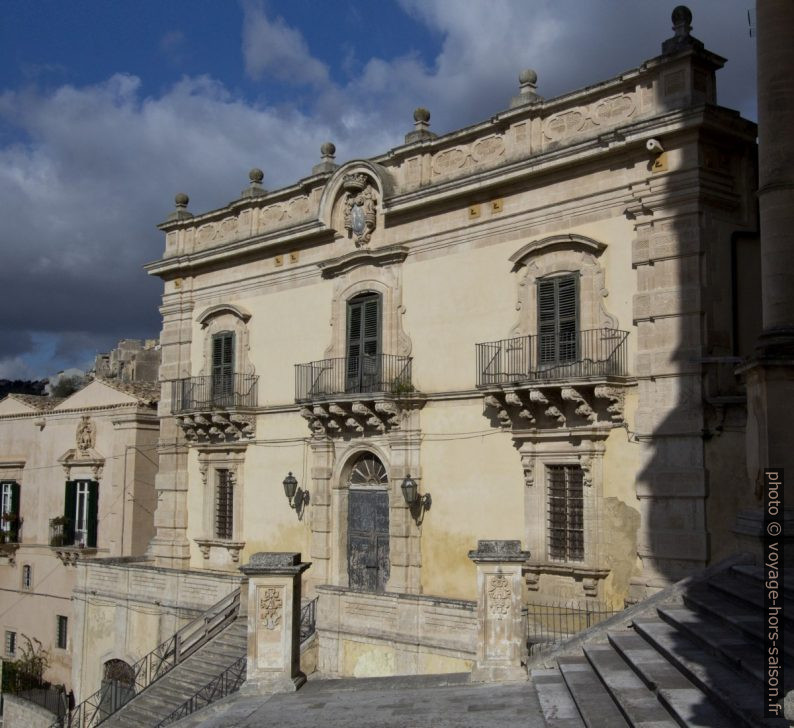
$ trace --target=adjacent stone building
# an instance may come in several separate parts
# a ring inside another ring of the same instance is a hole
[[[521,73],[519,93],[484,122],[437,137],[429,128],[430,112],[418,108],[404,144],[374,158],[336,164],[330,143],[310,175],[285,189],[267,192],[259,169],[238,199],[221,209],[193,215],[183,194],[164,224],[165,255],[146,269],[164,281],[156,526],[146,562],[134,566],[136,577],[168,584],[168,605],[141,597],[154,629],[136,629],[121,565],[85,564],[84,618],[131,659],[153,649],[167,628],[203,602],[197,589],[181,597],[174,585],[189,578],[215,583],[203,603],[234,587],[239,565],[256,551],[299,551],[312,566],[304,574],[304,593],[318,596],[319,668],[329,674],[362,675],[469,670],[477,660],[476,566],[467,554],[482,540],[518,540],[524,550],[522,600],[617,606],[643,597],[735,549],[735,513],[757,504],[745,475],[745,396],[733,370],[759,332],[755,125],[717,104],[716,73],[725,62],[691,35],[691,14],[676,9],[674,33],[659,55],[612,79],[545,101],[533,71]],[[83,672],[83,696],[97,688],[102,658],[87,648]],[[102,583],[102,602],[90,595]]]
[[[159,427],[156,408],[160,390],[157,384],[96,379],[66,399],[12,394],[0,400],[0,494],[3,519],[0,525],[0,591],[2,595],[0,625],[3,636],[2,660],[15,660],[26,637],[39,640],[50,657],[50,667],[43,677],[50,682],[70,688],[73,648],[82,646],[82,624],[77,623],[74,596],[78,563],[98,557],[119,557],[144,553],[153,534],[153,513],[156,507],[155,481]]]

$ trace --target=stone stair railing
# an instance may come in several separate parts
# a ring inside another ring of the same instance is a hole
[[[112,699],[118,692],[111,689],[113,685],[105,685],[78,705],[63,718],[52,724],[49,728],[93,728],[101,723],[152,684],[161,678],[232,623],[238,615],[240,604],[240,589],[238,588],[226,596],[198,617],[183,627],[133,665],[134,681],[134,690],[125,691],[125,700]]]

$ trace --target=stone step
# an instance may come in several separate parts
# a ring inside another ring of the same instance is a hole
[[[630,728],[628,724],[609,693],[588,661],[585,657],[576,656],[572,657],[561,657],[557,660],[561,673],[587,728]]]
[[[531,671],[531,679],[536,692],[547,728],[585,728],[585,724],[560,672],[556,669],[536,669]]]
[[[751,585],[739,577],[728,574],[717,574],[708,581],[709,588],[721,597],[726,597],[738,603],[748,605],[752,610],[764,609],[764,591],[759,581],[759,586]],[[794,599],[788,597],[785,591],[780,601],[783,607],[782,616],[790,625],[794,627]]]
[[[758,640],[751,640],[748,636],[721,624],[687,607],[661,607],[657,610],[660,617],[666,622],[686,635],[689,639],[698,644],[711,654],[723,659],[733,668],[745,672],[760,684],[764,682],[765,676],[762,650]],[[790,667],[794,671],[794,663]]]
[[[763,715],[763,692],[754,681],[749,681],[718,658],[709,654],[674,627],[660,619],[634,621],[634,629],[717,706],[732,717],[732,725],[752,727],[758,725],[758,716]],[[784,722],[759,723],[760,725],[785,726]]]
[[[684,604],[688,607],[720,622],[746,635],[752,640],[760,642],[764,636],[764,622],[759,610],[737,604],[715,595],[713,591],[701,587],[689,589],[683,596]],[[784,653],[788,659],[794,658],[794,647],[790,642],[784,646]]]
[[[584,647],[584,653],[629,724],[634,727],[647,726],[655,728],[677,728],[678,725],[658,700],[654,692],[643,682],[615,649],[609,645],[593,645]]]
[[[735,565],[730,568],[729,573],[760,589],[764,589],[765,576],[765,572],[764,568],[760,566],[744,565]],[[783,569],[781,574],[783,583],[782,590],[787,598],[794,599],[794,569]]]
[[[647,686],[656,693],[658,699],[678,724],[692,728],[709,728],[735,726],[729,715],[720,710],[703,692],[683,675],[661,654],[639,635],[628,632],[609,633],[608,637],[611,644]]]

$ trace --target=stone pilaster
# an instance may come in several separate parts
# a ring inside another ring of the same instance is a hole
[[[526,663],[526,618],[522,606],[522,566],[529,557],[529,552],[521,550],[520,541],[507,541],[479,540],[477,551],[470,551],[468,555],[477,565],[478,607],[478,632],[477,657],[471,680],[478,682],[520,680],[527,680]]]
[[[312,485],[310,506],[311,554],[313,569],[307,580],[309,590],[313,592],[317,585],[332,583],[331,565],[332,543],[331,545],[333,519],[331,478],[333,473],[334,453],[334,445],[332,439],[325,437],[314,437],[310,443],[312,462],[311,471]]]
[[[311,564],[301,562],[301,554],[290,552],[260,552],[253,555],[249,563],[239,569],[248,577],[248,623],[247,678],[242,690],[249,693],[287,692],[297,690],[307,679],[300,671],[300,635],[301,575]]]
[[[159,468],[155,481],[158,502],[154,517],[155,533],[148,550],[158,566],[173,568],[188,568],[190,563],[190,549],[187,537],[188,448],[182,432],[172,415],[171,381],[190,376],[190,354],[192,302],[188,301],[186,293],[168,293],[167,289],[161,311],[163,318],[163,327],[160,340],[162,352],[160,379],[162,383],[159,406],[160,426],[160,439],[158,447]],[[166,283],[167,288],[173,284]]]
[[[747,378],[748,409],[747,454],[749,485],[761,498],[763,469],[780,468],[784,473],[784,509],[794,512],[794,450],[791,446],[791,418],[794,401],[794,234],[794,140],[790,134],[794,123],[794,47],[789,40],[794,26],[794,5],[788,0],[763,0],[756,3],[759,165],[759,198],[762,287],[762,310],[763,330],[756,348],[756,354],[743,368]],[[748,535],[746,526],[751,520],[760,525],[761,517],[742,514],[736,529]],[[793,548],[787,548],[786,553],[788,566],[794,558]],[[792,513],[787,513],[786,520],[792,521]]]

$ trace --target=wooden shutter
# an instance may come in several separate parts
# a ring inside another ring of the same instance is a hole
[[[578,274],[542,279],[538,280],[538,354],[539,364],[555,364],[576,361],[578,357]]]
[[[212,363],[213,397],[228,395],[232,394],[232,387],[234,364],[234,333],[226,331],[214,335],[212,341]]]
[[[16,516],[16,519],[10,529],[10,537],[12,542],[18,541],[21,512],[20,511],[20,485],[16,482],[11,482],[10,487],[11,495],[10,512]]]
[[[365,294],[351,299],[348,303],[347,350],[347,367],[348,389],[355,389],[360,382],[362,374],[366,376],[368,380],[376,377],[379,366],[379,356],[381,352],[381,329],[380,298],[379,294]]]
[[[77,492],[77,485],[76,481],[67,481],[65,485],[64,513],[65,523],[63,529],[63,545],[74,545],[74,535]]]
[[[98,507],[98,484],[95,480],[88,483],[88,500],[86,516],[87,541],[86,546],[94,549],[97,545]]]

